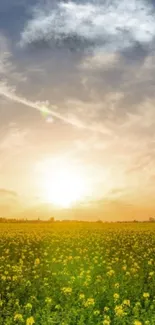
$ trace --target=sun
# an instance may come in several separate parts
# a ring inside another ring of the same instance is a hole
[[[79,168],[72,163],[61,160],[61,161],[56,160],[49,163],[46,162],[42,164],[43,169],[42,182],[42,190],[43,194],[42,196],[45,201],[54,205],[58,207],[67,208],[71,207],[79,201],[83,199],[86,191],[86,181]]]

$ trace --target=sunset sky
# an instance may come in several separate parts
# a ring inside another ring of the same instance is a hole
[[[44,189],[44,185],[48,179],[52,169],[53,161],[57,164],[66,165],[66,169],[74,168],[74,175],[78,174],[80,179],[84,181],[84,195],[82,191],[80,200],[92,200],[99,199],[117,201],[127,205],[137,205],[142,209],[155,211],[155,94],[155,4],[154,0],[143,1],[139,0],[123,1],[98,1],[12,0],[0,0],[0,187],[3,200],[6,192],[14,197],[18,196],[27,202],[44,201],[49,188]],[[54,166],[53,174],[58,171]]]

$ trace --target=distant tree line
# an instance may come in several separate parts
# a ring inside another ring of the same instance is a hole
[[[0,219],[0,223],[9,223],[7,222],[12,223],[31,223],[46,222],[52,222],[56,221],[54,219],[54,217],[52,217],[48,220],[41,220],[40,218],[36,219],[19,218],[15,219],[17,218],[7,218],[1,217]]]
[[[136,220],[124,221],[126,220],[120,221],[106,221],[99,219],[95,221],[93,219],[92,221],[88,220],[82,220],[66,219],[60,220],[56,219],[53,217],[51,217],[47,220],[39,219],[41,218],[36,219],[18,218],[8,218],[0,217],[0,223],[51,223],[56,222],[56,223],[60,222],[67,223],[82,223],[80,222],[87,223],[100,223],[98,224],[107,223],[144,223],[154,223],[155,221],[155,217],[151,217],[147,220],[141,221]]]

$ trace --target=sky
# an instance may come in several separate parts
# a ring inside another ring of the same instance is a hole
[[[125,206],[140,206],[140,211],[155,211],[154,197],[155,193],[155,103],[154,93],[155,77],[155,0],[108,1],[91,1],[19,0],[1,0],[0,5],[0,185],[3,205],[5,209],[4,198],[13,197],[13,203],[19,197],[28,202],[39,200],[42,196],[42,176],[46,165],[50,166],[52,159],[67,160],[71,164],[80,168],[87,182],[87,199],[92,200],[116,201]]]

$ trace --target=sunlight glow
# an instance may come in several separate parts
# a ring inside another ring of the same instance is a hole
[[[68,208],[75,204],[79,201],[82,200],[85,195],[86,191],[86,181],[79,168],[69,161],[67,162],[62,159],[58,160],[56,159],[52,161],[46,161],[42,163],[42,187],[43,199],[48,203],[50,203],[58,207]]]

